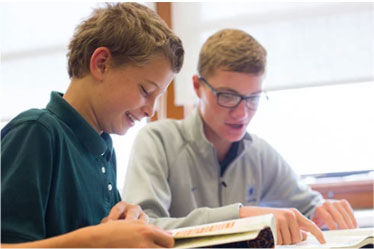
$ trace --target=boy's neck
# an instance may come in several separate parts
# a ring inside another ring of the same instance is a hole
[[[101,135],[102,131],[99,127],[98,121],[94,111],[94,109],[91,101],[89,92],[92,90],[92,86],[90,85],[90,81],[89,76],[87,76],[79,79],[73,78],[70,83],[68,88],[63,96],[64,99],[84,118],[91,126],[93,128]]]
[[[205,136],[206,137],[208,141],[212,143],[216,150],[217,156],[218,161],[221,162],[223,161],[227,154],[232,144],[233,143],[225,140],[224,140],[219,136],[207,125],[206,125],[204,121],[203,122],[203,128]]]

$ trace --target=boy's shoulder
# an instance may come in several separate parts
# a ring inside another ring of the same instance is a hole
[[[39,124],[50,130],[57,125],[58,121],[54,115],[52,113],[45,109],[30,109],[28,110],[23,112],[19,114],[8,123],[2,130],[2,136],[3,136],[9,131],[13,129],[21,126],[25,126],[35,124]]]
[[[153,122],[152,122],[146,125],[146,128],[151,130],[153,131],[157,131],[161,132],[166,131],[170,131],[170,129],[176,129],[176,130],[180,129],[183,121],[182,120],[170,119],[163,119]]]
[[[165,142],[174,142],[172,143],[179,142],[177,143],[182,142],[182,144],[185,139],[184,138],[183,127],[182,129],[183,120],[168,119],[165,119],[157,121],[148,124],[140,130],[138,136],[145,137],[150,137],[157,138]]]

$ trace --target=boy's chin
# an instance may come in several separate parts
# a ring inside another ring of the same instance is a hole
[[[240,141],[244,136],[245,135],[245,131],[243,134],[232,136],[234,135],[228,136],[226,140],[227,140],[232,143]]]
[[[120,136],[121,136],[125,135],[129,129],[131,127],[125,127],[123,128],[115,131],[112,133]]]

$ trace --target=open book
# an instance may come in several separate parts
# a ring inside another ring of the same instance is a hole
[[[374,242],[374,227],[370,228],[364,228],[341,230],[337,230],[323,231],[324,236],[326,240],[326,244],[321,244],[317,241],[315,237],[309,234],[306,240],[294,245],[286,246],[277,246],[277,248],[322,248],[355,248],[368,247],[373,248]]]
[[[275,220],[272,214],[265,215],[231,220],[220,222],[201,225],[197,226],[187,227],[170,230],[175,240],[175,248],[208,247],[220,247],[241,248],[246,247],[251,248],[270,247],[274,247],[276,243],[276,229]]]

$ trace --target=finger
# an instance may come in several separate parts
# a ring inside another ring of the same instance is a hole
[[[108,222],[108,217],[104,217],[101,221],[100,223],[104,223]]]
[[[145,223],[149,223],[149,217],[143,212],[141,212],[138,219],[144,222]]]
[[[300,230],[300,235],[302,239],[302,241],[305,241],[307,238],[307,232],[306,232],[302,230]]]
[[[278,226],[277,233],[277,245],[282,245],[283,243],[282,234],[280,229],[279,228]]]
[[[292,214],[289,218],[289,229],[291,233],[291,243],[294,244],[298,243],[301,241],[300,230],[299,226],[296,219],[296,215],[295,212],[299,212],[298,210],[291,208]]]
[[[327,225],[328,229],[332,230],[336,230],[337,228],[337,227],[335,223],[333,218],[326,209],[326,208],[327,207],[323,206],[319,213],[320,217],[324,222]]]
[[[335,205],[330,202],[327,202],[327,210],[333,219],[338,225],[340,229],[347,229],[347,224],[345,222],[343,217],[336,208]]]
[[[322,232],[315,223],[305,217],[300,213],[296,213],[298,224],[299,222],[299,225],[303,230],[311,232],[317,239],[320,243],[326,243],[326,241],[324,237]]]
[[[124,219],[127,220],[138,220],[139,217],[141,212],[141,208],[139,206],[135,205],[127,205],[125,214],[124,215]]]
[[[321,208],[324,208],[322,207],[317,207],[315,211],[312,219],[311,219],[317,226],[321,228],[325,223],[321,216],[318,214],[321,212]]]
[[[282,223],[281,221],[280,228],[282,236],[282,239],[283,245],[290,245],[292,241],[291,240],[291,235],[290,233],[288,221],[283,221]]]
[[[341,215],[343,219],[347,229],[350,228],[354,228],[351,218],[348,214],[346,210],[343,206],[343,202],[341,201],[337,201],[333,203],[333,204],[335,208]]]
[[[155,244],[160,245],[158,246],[170,248],[174,246],[174,240],[172,236],[172,235],[161,229],[155,226],[151,226],[153,227],[153,237]]]
[[[123,201],[122,201],[120,202],[119,202],[114,206],[113,207],[110,211],[107,217],[109,221],[110,220],[118,220],[125,211],[126,209],[127,203]]]
[[[353,228],[357,228],[358,226],[358,224],[356,218],[355,218],[353,210],[350,204],[349,203],[349,202],[344,199],[343,201],[342,199],[342,205],[343,207],[346,211],[350,218],[353,225]]]

